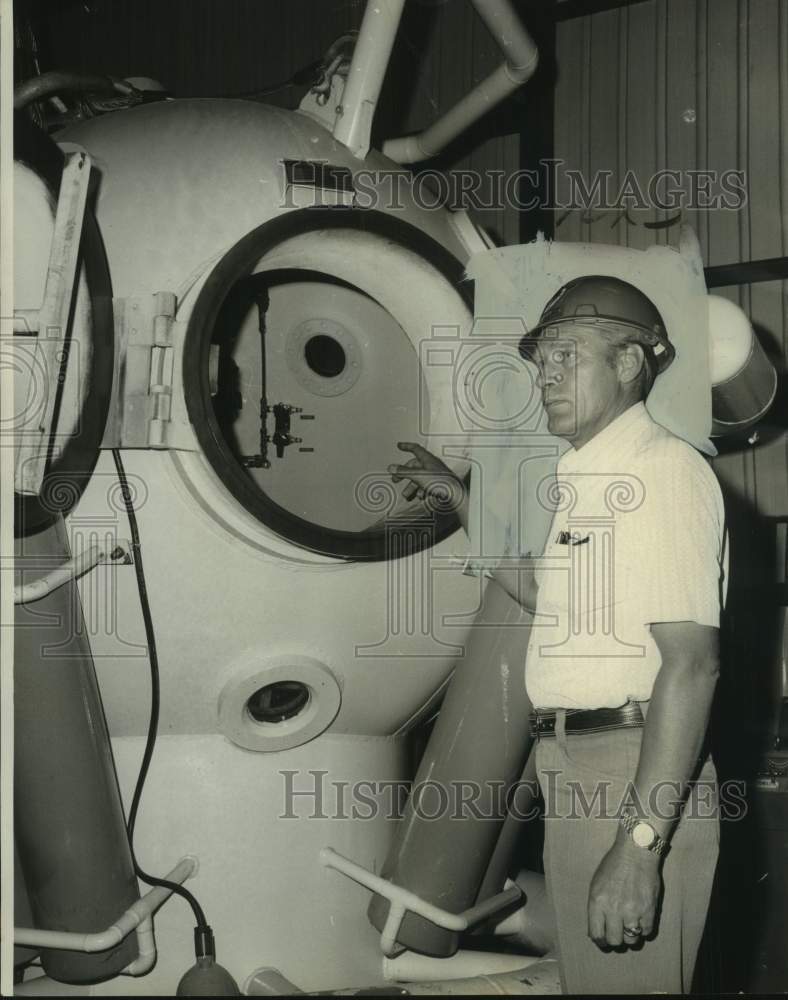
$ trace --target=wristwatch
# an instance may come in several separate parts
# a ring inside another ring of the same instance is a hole
[[[631,808],[623,811],[619,821],[636,846],[648,850],[661,857],[665,855],[669,849],[668,843],[661,837],[650,823],[639,818]]]

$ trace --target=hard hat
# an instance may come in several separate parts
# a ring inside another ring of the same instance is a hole
[[[523,357],[530,358],[534,345],[529,342],[540,337],[549,328],[556,328],[560,336],[561,327],[573,324],[610,329],[618,328],[634,341],[651,348],[659,373],[665,370],[675,358],[675,350],[668,337],[661,315],[650,299],[635,286],[620,279],[608,276],[593,275],[576,278],[561,287],[545,306],[537,326],[520,340],[519,350]]]

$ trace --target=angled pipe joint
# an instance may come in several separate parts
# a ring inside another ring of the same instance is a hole
[[[511,5],[510,0],[471,0],[475,9],[500,47],[510,79],[518,84],[525,82],[534,72],[538,64],[538,51],[532,38],[521,22]]]
[[[488,111],[511,94],[530,78],[538,67],[539,53],[533,39],[521,23],[508,0],[472,0],[474,6],[496,41],[504,57],[504,62],[439,119],[421,133],[388,140],[382,145],[383,154],[399,163],[414,163],[433,157]]]
[[[103,931],[90,933],[59,931],[33,928],[14,927],[14,944],[38,948],[49,948],[90,953],[105,951],[117,945],[131,933],[141,927],[143,947],[139,963],[134,962],[128,967],[131,975],[138,974],[148,961],[152,965],[150,944],[152,936],[151,916],[171,895],[172,889],[158,885],[136,902],[111,925]],[[196,873],[198,866],[197,858],[186,856],[167,876],[167,881],[181,884]]]
[[[458,932],[465,931],[522,899],[522,892],[517,885],[507,880],[502,892],[457,914],[449,912],[423,899],[415,893],[371,872],[346,858],[327,846],[320,851],[320,860],[323,865],[334,869],[387,899],[390,905],[380,939],[382,953],[390,958],[404,949],[397,938],[403,920],[409,911],[417,914],[441,928]]]

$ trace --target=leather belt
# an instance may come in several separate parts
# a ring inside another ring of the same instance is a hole
[[[565,728],[566,733],[590,733],[601,732],[623,728],[640,727],[644,726],[644,718],[638,702],[629,702],[618,708],[603,708],[592,710],[582,710],[566,709]],[[539,739],[555,736],[556,710],[534,710],[530,719],[532,737]]]

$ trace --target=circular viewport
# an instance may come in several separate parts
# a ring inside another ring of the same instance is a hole
[[[402,558],[438,543],[460,527],[455,514],[429,511],[423,503],[407,503],[387,472],[387,465],[402,458],[396,442],[421,440],[430,420],[430,399],[417,346],[393,313],[376,298],[367,273],[358,285],[313,266],[318,259],[332,262],[351,249],[363,259],[363,249],[372,246],[419,260],[418,276],[431,267],[438,299],[451,287],[472,313],[472,294],[462,283],[464,265],[442,246],[412,226],[379,214],[334,210],[294,212],[269,221],[243,238],[215,267],[201,291],[189,321],[189,346],[184,355],[184,389],[191,420],[208,460],[237,501],[274,532],[303,548],[339,558],[369,560]],[[280,244],[290,247],[275,267]]]
[[[247,710],[252,718],[258,723],[281,723],[298,715],[310,701],[310,691],[306,685],[297,681],[277,681],[259,689],[247,700]]]
[[[344,370],[346,363],[346,354],[341,344],[331,336],[319,335],[309,339],[304,348],[305,359],[310,368],[317,374],[327,378],[337,377]]]

